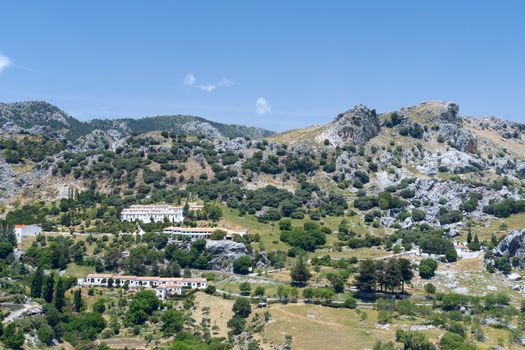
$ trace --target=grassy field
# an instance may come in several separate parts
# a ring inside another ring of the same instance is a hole
[[[235,300],[229,300],[203,293],[196,293],[195,305],[196,309],[191,316],[195,319],[196,323],[200,323],[205,318],[210,319],[210,323],[213,329],[215,324],[218,328],[214,331],[212,330],[212,335],[218,337],[227,337],[228,332],[227,321],[233,316],[232,307]]]
[[[230,209],[222,205],[223,214],[223,218],[219,224],[229,228],[243,228],[247,229],[249,233],[260,235],[262,244],[267,251],[276,250],[288,251],[289,247],[286,243],[281,242],[279,238],[280,234],[278,223],[261,223],[252,215],[246,215],[239,218],[239,211],[235,209]],[[360,216],[344,217],[348,224],[349,228],[359,235],[364,235],[368,233],[375,235],[384,235],[384,229],[375,229],[365,225]],[[328,216],[323,218],[319,222],[321,225],[329,228],[335,233],[343,217],[332,217]],[[331,234],[327,236],[326,248],[328,248],[338,241],[337,234]],[[291,219],[293,226],[302,226],[305,222],[310,220],[308,216],[303,219]],[[353,254],[359,258],[361,256],[366,257],[369,252],[365,249],[361,250],[355,249]],[[388,254],[378,251],[372,253],[373,257],[377,257]],[[339,257],[348,257],[346,252]],[[329,251],[326,249],[317,250],[323,252]],[[336,252],[334,257],[338,257]]]
[[[375,324],[377,320],[377,312],[373,310],[360,311],[367,315],[365,320],[355,310],[326,308],[318,305],[300,304],[274,304],[269,308],[272,321],[266,328],[264,338],[268,344],[274,344],[283,343],[286,335],[292,336],[292,348],[305,350],[314,349],[360,349],[371,348],[377,340],[388,341],[394,339],[396,333],[392,330],[384,330],[376,329]]]
[[[359,259],[376,258],[391,255],[392,253],[382,249],[372,247],[374,248],[360,248],[354,249],[346,248],[339,252],[333,252],[326,249],[319,249],[314,252],[310,256],[320,257],[328,255],[332,258],[343,258],[347,259],[348,258],[355,257]]]
[[[65,275],[70,276],[72,276],[78,278],[85,278],[88,274],[96,272],[95,271],[95,267],[93,266],[84,266],[78,265],[74,263],[70,263],[67,267],[65,271]]]

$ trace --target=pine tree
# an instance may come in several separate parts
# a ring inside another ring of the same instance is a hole
[[[412,279],[414,275],[410,261],[406,259],[398,259],[398,263],[399,265],[402,278],[401,284],[402,290],[400,291],[404,292],[404,289],[405,283],[409,283]]]
[[[381,292],[383,291],[386,285],[387,281],[386,282],[385,262],[382,260],[377,260],[376,262],[375,260],[376,279],[377,285],[378,285]]]
[[[376,274],[376,265],[374,261],[370,259],[366,259],[360,263],[358,275],[356,277],[356,286],[360,292],[371,292],[375,291],[377,279]]]
[[[80,289],[76,289],[74,293],[74,302],[75,310],[79,313],[81,309],[83,304],[81,293],[81,291]]]
[[[472,233],[470,225],[468,227],[467,243],[467,244],[471,243],[472,239]]]
[[[51,302],[53,298],[54,286],[54,276],[55,275],[51,274],[44,279],[44,281],[42,289],[42,297],[45,301],[49,303]]]
[[[491,242],[494,248],[495,247],[498,245],[498,242],[495,234],[492,234],[491,237]]]
[[[35,298],[39,298],[42,294],[42,286],[44,277],[42,268],[39,267],[35,273],[32,280],[31,285],[31,297]]]
[[[290,274],[292,279],[292,283],[295,284],[303,285],[312,277],[311,273],[306,265],[303,258],[301,257],[298,261],[296,265],[291,269]]]
[[[385,271],[385,285],[386,289],[394,292],[399,286],[400,288],[403,278],[401,272],[400,266],[397,259],[389,259],[386,264]]]
[[[60,311],[61,311],[65,304],[65,287],[63,281],[61,277],[59,277],[56,288],[55,299],[55,307]]]

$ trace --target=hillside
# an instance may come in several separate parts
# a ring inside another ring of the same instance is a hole
[[[22,330],[29,319],[35,326],[28,330],[35,348],[55,341],[83,349],[98,341],[111,347],[160,348],[174,340],[214,349],[291,349],[348,348],[349,342],[362,349],[409,349],[416,342],[426,349],[493,349],[504,344],[507,349],[518,349],[524,343],[522,334],[525,252],[525,125],[492,118],[461,117],[458,104],[432,101],[381,114],[362,104],[337,115],[330,123],[273,135],[264,130],[214,123],[196,117],[174,116],[80,122],[48,104],[32,103],[3,108],[0,141],[0,213],[5,219],[0,227],[2,297],[13,310],[28,310],[26,317],[12,311],[5,319],[12,329]],[[184,226],[221,228],[206,239],[189,240],[163,231],[173,223],[120,221],[120,212],[131,205],[166,203],[184,206]],[[201,277],[210,285],[204,289],[182,288],[179,294],[158,300],[155,291],[143,284],[140,290],[119,282],[123,278],[134,280]],[[11,231],[14,224],[39,224],[45,234],[16,242]],[[83,278],[94,272],[112,276],[98,286],[83,284]],[[248,233],[226,240],[222,229],[244,230]],[[194,201],[204,206],[193,212],[184,204]],[[63,296],[52,288],[70,290]]]

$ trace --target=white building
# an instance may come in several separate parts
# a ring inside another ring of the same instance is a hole
[[[169,205],[133,205],[130,207],[122,210],[121,215],[121,221],[140,221],[144,223],[161,222],[166,219],[171,222],[176,223],[183,222],[183,207],[176,207]]]
[[[169,295],[178,294],[182,293],[183,288],[196,289],[205,289],[208,285],[206,279],[201,278],[153,277],[143,277],[109,274],[89,274],[85,279],[78,284],[82,285],[95,286],[108,286],[111,279],[113,287],[123,287],[127,285],[130,288],[154,288],[159,299],[163,300]]]
[[[163,233],[177,236],[190,238],[191,240],[200,239],[208,239],[215,231],[220,230],[226,232],[225,240],[232,240],[235,235],[243,236],[248,232],[245,230],[232,230],[224,228],[198,227],[168,227],[163,230]]]
[[[15,225],[15,233],[17,241],[20,242],[26,237],[36,236],[41,233],[42,229],[38,226],[34,225]]]

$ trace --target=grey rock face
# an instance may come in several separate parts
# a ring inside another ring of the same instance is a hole
[[[472,134],[463,128],[461,124],[445,123],[438,124],[439,128],[439,133],[444,139],[448,141],[452,144],[458,149],[464,152],[471,153],[475,153],[477,149],[477,140],[476,136]]]
[[[495,257],[500,257],[507,254],[511,258],[516,257],[520,258],[520,266],[523,267],[525,266],[525,229],[518,231],[513,231],[507,236],[493,249],[493,253]]]
[[[319,142],[324,142],[324,140],[329,140],[330,144],[336,146],[343,146],[349,143],[352,143],[358,145],[363,145],[369,140],[379,134],[380,128],[379,120],[375,110],[371,110],[363,105],[357,105],[352,109],[338,115],[335,120],[328,124],[324,130],[315,138]]]
[[[212,270],[216,270],[226,272],[233,272],[233,262],[237,259],[243,256],[250,255],[249,251],[244,244],[226,240],[214,241],[216,240],[206,240],[206,247],[208,251],[212,256],[212,258],[209,262],[207,268]]]

